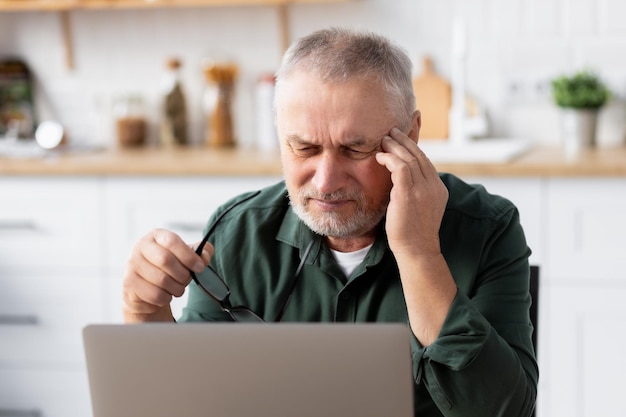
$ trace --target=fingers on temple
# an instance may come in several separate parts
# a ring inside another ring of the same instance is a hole
[[[429,175],[429,170],[433,169],[428,159],[414,141],[402,133],[394,130],[392,136],[386,137],[383,141],[383,149],[389,156],[383,156],[382,160],[387,167],[391,171],[401,175],[402,172],[407,172],[414,182]]]

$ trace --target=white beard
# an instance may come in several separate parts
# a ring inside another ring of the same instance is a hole
[[[380,223],[386,212],[387,204],[372,208],[368,206],[366,198],[362,192],[349,192],[341,191],[331,194],[321,194],[313,190],[300,189],[295,195],[289,192],[289,197],[295,214],[314,232],[323,236],[337,237],[342,238],[359,237],[371,231]],[[348,218],[342,217],[340,213],[330,212],[315,214],[311,213],[307,208],[307,204],[310,198],[314,198],[322,200],[342,200],[349,199],[356,202],[357,208],[355,215]]]

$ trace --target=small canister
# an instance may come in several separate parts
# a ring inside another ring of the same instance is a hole
[[[117,138],[120,147],[137,147],[142,146],[146,143],[147,127],[143,98],[139,95],[135,94],[128,94],[119,97],[115,100],[114,109]]]

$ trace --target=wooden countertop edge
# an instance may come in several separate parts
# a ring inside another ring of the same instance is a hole
[[[281,175],[281,168],[278,153],[236,149],[176,148],[172,149],[144,148],[143,149],[111,150],[92,152],[72,153],[56,152],[39,159],[0,159],[0,175],[12,174],[19,175],[38,175],[129,176],[259,176],[267,175],[272,176]]]
[[[270,152],[244,149],[178,148],[171,149],[145,148],[144,149],[110,150],[95,152],[57,152],[38,159],[18,159],[0,158],[0,176],[14,175],[27,176],[243,176],[281,176],[282,172],[278,151]],[[449,172],[462,176],[525,177],[626,177],[626,147],[587,150],[573,158],[566,157],[560,148],[536,147],[510,162],[501,164],[479,163],[435,163],[436,168],[442,172]]]

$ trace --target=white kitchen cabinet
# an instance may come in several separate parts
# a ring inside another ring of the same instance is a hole
[[[95,178],[80,179],[33,177],[17,177],[13,178],[0,178],[0,246],[0,267],[23,267],[44,269],[62,267],[98,267],[102,265],[102,235],[101,231],[102,207],[100,181]]]
[[[592,285],[596,282],[605,280],[616,281],[626,284],[626,178],[605,178],[597,179],[587,178],[585,179],[553,179],[549,182],[547,216],[547,232],[549,237],[547,251],[550,259],[548,273],[552,279],[567,282],[582,280]]]
[[[133,244],[152,229],[158,227],[170,229],[190,243],[199,241],[210,214],[231,196],[275,183],[280,177],[158,176],[103,176],[80,179],[69,177],[21,177],[0,179],[0,381],[0,415],[27,415],[76,417],[90,415],[80,330],[86,323],[122,321],[121,287],[125,265]],[[532,253],[531,262],[541,267],[538,351],[540,378],[537,417],[571,417],[624,416],[626,411],[619,397],[620,381],[626,370],[626,363],[619,350],[626,342],[626,338],[620,330],[626,322],[626,267],[625,248],[626,223],[622,219],[626,206],[626,178],[481,177],[464,177],[469,183],[481,183],[492,193],[503,195],[517,205]],[[185,301],[184,297],[174,303],[174,314],[179,315]]]
[[[0,416],[7,417],[88,417],[92,415],[88,384],[85,370],[81,368],[73,368],[59,369],[50,367],[39,369],[0,369]]]
[[[543,328],[539,336],[544,342],[540,353],[542,397],[540,417],[594,417],[599,416],[616,417],[626,415],[626,407],[621,398],[622,379],[626,371],[626,359],[621,352],[626,340],[626,335],[623,330],[626,322],[626,305],[623,301],[626,296],[626,245],[624,238],[626,231],[624,216],[626,209],[626,178],[552,178],[547,182],[546,203],[546,248],[542,290],[541,317]]]
[[[66,270],[37,274],[15,271],[10,279],[5,276],[0,282],[0,367],[56,367],[71,366],[83,363],[81,330],[87,323],[102,322],[105,302],[103,298],[103,280],[92,272],[81,270]]]
[[[84,374],[84,357],[82,349],[81,328],[88,323],[102,321],[104,301],[102,294],[103,250],[104,244],[101,181],[96,178],[79,179],[73,178],[17,177],[0,179],[0,416],[83,417],[90,414],[89,401]]]
[[[542,407],[540,416],[559,417],[621,417],[626,415],[626,404],[623,400],[623,378],[626,373],[626,359],[623,352],[623,347],[626,343],[626,334],[624,328],[626,321],[626,287],[609,285],[592,280],[587,284],[570,285],[558,283],[554,285],[549,282],[542,308],[543,325],[549,329],[548,334],[542,334],[549,338],[549,350],[543,350],[542,373],[541,383],[543,388]]]

